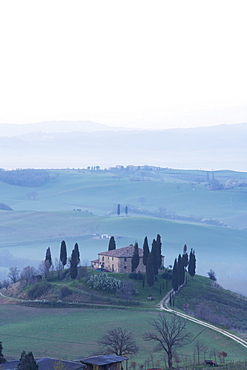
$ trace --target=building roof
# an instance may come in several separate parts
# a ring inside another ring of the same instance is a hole
[[[131,257],[131,259],[134,253],[134,247],[131,243],[129,246],[112,250],[104,252],[99,253],[98,255],[102,255],[112,257],[124,258]],[[138,247],[139,257],[143,257],[143,249],[139,248]]]
[[[81,359],[80,361],[85,364],[88,364],[101,366],[110,364],[125,361],[129,359],[126,357],[119,356],[115,355],[102,355],[100,356],[94,356]]]
[[[54,365],[59,363],[63,364],[63,369],[66,370],[80,370],[82,369],[86,366],[80,362],[71,361],[67,361],[46,357],[48,358],[45,358],[35,359],[39,367],[39,370],[54,370]],[[0,368],[6,370],[14,370],[16,369],[19,362],[19,360],[16,360],[12,361],[8,361],[0,365],[1,366]]]

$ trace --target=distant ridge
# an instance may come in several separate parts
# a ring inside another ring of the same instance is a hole
[[[119,130],[119,128],[116,128],[102,124],[97,123],[90,121],[73,121],[66,120],[62,121],[49,121],[36,123],[20,124],[0,124],[0,136],[8,136],[6,137],[16,136],[38,132],[47,133],[58,133],[81,132],[93,132],[109,130]]]
[[[62,121],[60,122],[49,122],[21,125],[8,125],[0,124],[0,145],[1,167],[6,169],[13,168],[79,168],[98,165],[102,168],[118,165],[150,165],[180,169],[199,169],[212,170],[224,169],[240,171],[247,171],[247,123],[204,127],[151,130],[116,128],[88,121]]]

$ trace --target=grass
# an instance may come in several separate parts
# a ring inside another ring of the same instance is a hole
[[[74,359],[89,356],[97,352],[98,348],[97,340],[110,328],[120,326],[127,330],[132,331],[134,337],[138,343],[140,351],[136,357],[130,359],[142,365],[146,360],[151,360],[151,354],[153,353],[154,362],[161,361],[163,364],[163,354],[153,352],[153,344],[143,341],[143,334],[150,329],[149,321],[160,313],[156,311],[137,310],[81,309],[42,309],[26,307],[22,307],[13,305],[9,306],[0,306],[0,315],[2,319],[0,336],[3,343],[5,356],[9,358],[18,358],[22,350],[32,350],[36,357],[54,357],[66,359]],[[214,346],[217,351],[227,350],[229,361],[246,360],[246,350],[226,338],[207,329],[203,333],[201,327],[192,323],[188,323],[188,330],[192,333],[194,338],[200,336],[201,341],[213,351]],[[180,357],[187,356],[192,360],[194,343],[193,341],[189,346],[184,347],[179,351]]]
[[[167,313],[161,312],[157,309],[157,304],[170,288],[170,281],[166,287],[166,282],[160,276],[152,290],[154,300],[149,302],[146,298],[149,294],[149,288],[138,280],[134,280],[137,285],[139,293],[135,300],[139,301],[139,306],[115,307],[110,308],[108,304],[118,304],[119,300],[111,294],[96,292],[94,296],[85,283],[84,279],[77,281],[60,281],[56,279],[50,282],[54,292],[49,292],[42,298],[57,300],[61,287],[66,286],[77,295],[67,297],[71,300],[78,299],[79,293],[84,295],[83,301],[92,302],[97,308],[69,308],[44,308],[13,305],[0,305],[0,338],[3,343],[5,356],[9,358],[18,358],[22,350],[32,351],[37,358],[47,356],[73,360],[95,354],[99,348],[97,341],[108,329],[120,326],[132,333],[140,348],[139,353],[129,361],[136,361],[138,365],[144,364],[149,367],[164,367],[164,355],[160,352],[153,351],[153,343],[143,341],[143,334],[151,329],[150,321],[160,314],[171,315]],[[204,328],[191,322],[187,322],[187,329],[191,335],[191,340],[190,344],[181,348],[178,353],[180,360],[184,363],[193,363],[193,354],[197,340],[207,348],[205,356],[210,358],[220,351],[224,351],[228,353],[227,361],[245,361],[247,357],[246,349],[229,339],[209,329]],[[215,302],[212,296],[211,282],[208,278],[197,276],[193,280],[189,280],[186,287],[179,292],[175,299],[175,304],[179,309],[185,302],[190,304],[190,309],[195,308],[199,301],[207,297],[211,305],[220,303],[220,298],[225,297],[221,304],[230,307],[232,312],[235,310],[235,316],[240,315],[243,319],[244,324],[246,303],[230,292],[217,289],[219,299]],[[126,274],[114,274],[109,275],[122,279],[126,278]],[[200,356],[202,361],[204,356],[202,352]]]

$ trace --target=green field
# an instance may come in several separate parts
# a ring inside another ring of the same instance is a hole
[[[242,256],[246,256],[247,232],[247,199],[246,192],[247,174],[230,171],[218,171],[213,174],[221,186],[235,182],[233,187],[214,190],[207,180],[213,175],[204,171],[183,171],[166,169],[140,170],[115,170],[106,171],[72,170],[49,170],[50,179],[39,187],[27,187],[8,184],[0,181],[1,202],[11,207],[14,211],[0,211],[0,269],[16,265],[22,267],[32,264],[37,266],[43,258],[47,247],[51,247],[53,260],[58,259],[61,240],[65,240],[70,252],[75,243],[79,243],[83,263],[88,264],[97,257],[98,253],[107,249],[109,240],[103,240],[94,235],[109,234],[115,236],[118,248],[137,241],[141,247],[144,237],[148,236],[150,245],[157,234],[161,234],[166,266],[172,264],[176,256],[181,253],[184,244],[196,250],[197,262],[197,272],[205,276],[211,267],[216,271],[218,279],[235,286],[234,279],[246,280],[247,270]],[[122,206],[119,218],[116,213],[118,203]],[[246,287],[239,285],[239,291],[247,294]],[[128,205],[128,216],[123,210]],[[35,192],[35,197],[29,196]]]
[[[4,347],[4,354],[9,358],[18,358],[22,350],[32,351],[36,357],[53,357],[73,360],[95,354],[98,349],[97,340],[110,328],[120,326],[132,332],[134,337],[140,348],[139,354],[129,360],[136,361],[139,365],[149,362],[150,367],[152,358],[149,356],[153,353],[153,365],[158,366],[157,361],[160,361],[160,366],[164,366],[164,356],[162,352],[153,352],[153,343],[143,341],[143,334],[150,329],[149,320],[158,316],[158,311],[126,310],[92,309],[42,309],[9,305],[2,305],[0,308],[0,337]],[[189,363],[193,361],[193,350],[196,339],[200,338],[201,342],[208,347],[208,357],[211,350],[219,351],[226,350],[228,354],[227,361],[244,361],[247,357],[246,349],[234,343],[230,340],[208,329],[203,331],[203,327],[188,322],[187,328],[192,337],[192,341],[189,345],[182,348],[179,352],[179,358],[185,362],[185,358]]]

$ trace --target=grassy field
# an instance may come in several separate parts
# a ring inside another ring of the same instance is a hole
[[[153,352],[153,344],[143,341],[143,334],[150,329],[149,320],[158,316],[158,311],[126,310],[92,309],[41,309],[11,305],[2,305],[0,308],[0,321],[1,325],[0,334],[1,341],[3,342],[5,356],[9,358],[18,358],[23,350],[32,351],[36,357],[54,357],[66,359],[76,359],[95,354],[98,349],[97,340],[110,328],[120,326],[132,332],[140,348],[139,354],[132,358],[131,361],[135,361],[140,365],[150,360],[149,367],[152,362],[152,353],[154,366],[158,365],[157,361],[163,364],[164,356],[161,352]],[[234,343],[228,339],[208,329],[203,331],[202,327],[188,322],[187,330],[192,334],[192,341],[189,345],[182,348],[179,352],[179,356],[181,360],[186,358],[188,362],[193,362],[193,350],[196,339],[200,338],[201,342],[208,347],[208,357],[212,351],[221,351],[225,350],[228,354],[228,361],[244,361],[247,357],[246,349]]]

